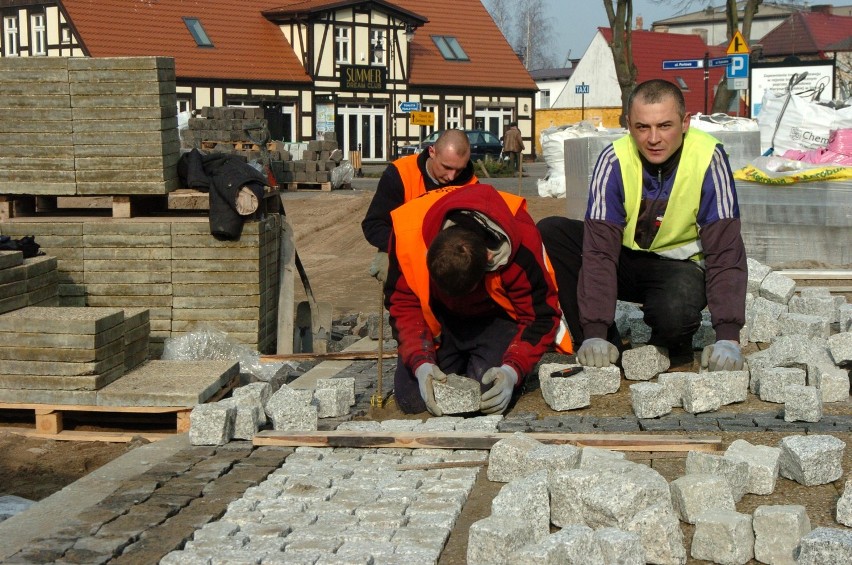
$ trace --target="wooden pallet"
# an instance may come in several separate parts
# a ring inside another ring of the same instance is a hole
[[[210,150],[215,148],[218,146],[228,146],[232,148],[236,151],[261,151],[261,146],[256,143],[248,141],[224,141],[206,140],[200,142],[200,149],[205,150]],[[275,150],[276,146],[276,142],[270,142],[266,144],[267,150]]]
[[[127,442],[136,437],[142,437],[150,441],[154,441],[170,437],[177,433],[189,432],[191,406],[111,406],[23,403],[0,403],[0,410],[23,411],[33,411],[35,416],[35,428],[17,427],[0,425],[0,430],[32,437],[66,441],[86,441]],[[73,413],[77,413],[89,420],[98,420],[100,424],[122,416],[133,415],[138,422],[158,423],[163,416],[175,415],[174,432],[120,431],[95,431],[64,429],[64,417],[72,418]],[[240,377],[236,376],[206,402],[216,402],[225,396],[238,385]]]
[[[311,190],[332,191],[331,182],[291,182],[284,185],[288,191]]]
[[[0,195],[0,221],[7,221],[16,217],[32,217],[41,214],[69,214],[73,212],[79,214],[82,210],[87,214],[95,214],[108,209],[113,218],[130,218],[141,213],[147,213],[151,211],[165,210],[167,206],[166,196],[139,195],[135,196],[126,195],[98,196],[62,196]]]

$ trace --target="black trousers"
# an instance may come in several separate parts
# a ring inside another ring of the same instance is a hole
[[[642,304],[645,322],[652,330],[651,344],[678,350],[691,347],[692,336],[701,324],[701,311],[707,306],[704,270],[693,261],[667,259],[653,253],[637,251],[622,247],[617,268],[617,299]],[[582,221],[559,217],[550,217],[539,221],[538,227],[555,272],[560,302],[575,343],[581,343],[584,338],[580,323],[577,290],[582,264],[583,234],[584,225]],[[609,341],[618,335],[613,323],[608,336]]]
[[[503,356],[517,331],[517,325],[513,320],[500,318],[458,320],[450,319],[442,321],[441,343],[436,355],[438,367],[446,374],[452,373],[474,379],[481,383],[482,377],[488,369],[501,366]],[[419,384],[413,373],[398,359],[394,380],[394,394],[397,404],[404,413],[413,414],[422,412],[426,410],[425,402],[420,395]]]

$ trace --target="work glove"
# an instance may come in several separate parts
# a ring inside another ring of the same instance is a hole
[[[385,283],[387,279],[389,260],[387,252],[378,251],[375,256],[369,268],[369,274],[374,277],[380,282]]]
[[[739,344],[731,340],[718,340],[715,344],[706,346],[702,351],[701,362],[701,367],[710,371],[721,371],[742,370],[744,363],[743,357],[740,349]]]
[[[494,384],[481,395],[480,411],[487,414],[503,413],[506,409],[511,399],[515,387],[518,381],[518,376],[516,371],[511,367],[507,365],[503,365],[500,367],[495,367],[486,371],[482,378],[482,385]]]
[[[434,394],[433,381],[437,381],[443,383],[447,383],[447,376],[436,365],[428,363],[424,363],[415,370],[415,377],[418,379],[420,394],[426,405],[428,412],[436,416],[442,416],[442,411],[438,406]]]
[[[618,360],[619,352],[615,345],[604,339],[600,338],[588,338],[583,341],[576,355],[576,359],[581,365],[589,367],[606,367],[612,365]]]

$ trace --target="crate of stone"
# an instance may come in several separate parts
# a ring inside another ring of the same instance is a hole
[[[177,127],[177,106],[174,59],[167,57],[120,57],[116,58],[70,58],[68,64],[74,132],[73,136],[77,190],[77,195],[163,195],[179,187],[177,164],[180,154],[180,139]]]
[[[210,235],[208,222],[186,222],[174,224],[172,243],[172,285],[173,293],[172,334],[176,335],[190,332],[204,326],[209,326],[225,332],[236,341],[254,346],[261,352],[269,352],[274,347],[277,323],[278,271],[279,251],[279,228],[277,216],[270,216],[263,220],[246,222],[239,240],[229,241],[217,240]]]
[[[0,61],[0,194],[41,194],[72,195],[76,192],[71,101],[66,58],[52,57],[2,57]]]
[[[27,307],[0,315],[0,401],[31,402],[59,392],[86,392],[95,391],[124,375],[124,310],[116,308]],[[46,402],[56,398],[44,398]]]

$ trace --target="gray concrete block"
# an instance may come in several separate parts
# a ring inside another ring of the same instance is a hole
[[[748,464],[743,461],[714,454],[696,451],[690,451],[687,456],[686,465],[686,474],[707,474],[721,476],[727,481],[734,502],[739,502],[748,489]]]
[[[784,407],[784,420],[788,422],[800,421],[811,422],[818,422],[822,417],[822,401],[819,389],[811,386],[793,385],[786,385],[783,392],[785,400]]]
[[[20,251],[4,250],[0,250],[0,269],[5,269],[21,265],[23,264],[23,253]]]
[[[589,377],[582,373],[569,377],[550,377],[551,373],[565,367],[565,365],[557,364],[542,364],[539,369],[539,378],[542,395],[546,403],[554,410],[569,410],[590,406],[590,392]]]
[[[478,411],[480,407],[481,395],[480,383],[473,379],[453,374],[448,374],[446,383],[433,382],[435,401],[444,414],[457,414]]]
[[[670,362],[665,349],[654,346],[648,345],[624,351],[622,355],[622,365],[624,372],[625,378],[629,380],[650,380],[670,367]]]
[[[764,298],[782,304],[787,304],[795,292],[796,284],[794,280],[786,276],[776,272],[770,272],[764,278],[760,286],[759,295]]]
[[[722,510],[735,511],[735,505],[729,484],[724,477],[707,474],[689,474],[674,480],[670,484],[673,507],[681,521],[694,524],[698,515],[709,510]]]
[[[753,515],[754,547],[754,558],[760,562],[781,565],[795,565],[796,561],[795,556],[801,538],[811,531],[811,525],[805,507],[800,505],[763,505],[756,508]]]
[[[317,379],[315,389],[336,388],[344,390],[346,394],[348,406],[352,406],[356,403],[355,396],[355,377],[338,377],[334,378],[325,378]]]
[[[533,541],[535,536],[535,525],[513,518],[490,516],[471,524],[469,531],[467,553],[467,564],[472,565],[489,565],[509,563],[508,557],[514,551]]]
[[[526,452],[526,464],[531,472],[538,470],[545,470],[550,475],[567,470],[573,469],[578,467],[581,454],[581,448],[567,444],[544,444]]]
[[[190,426],[189,437],[191,445],[223,445],[229,442],[233,437],[236,414],[236,408],[232,405],[216,403],[210,404],[200,404],[194,407],[190,413]]]
[[[837,503],[836,510],[836,521],[841,524],[852,527],[852,479],[847,479],[845,483],[844,488],[840,498]]]
[[[597,529],[594,533],[594,538],[600,550],[604,563],[626,565],[645,565],[645,553],[639,535],[614,527]]]
[[[799,385],[804,386],[806,383],[806,374],[804,369],[783,367],[771,367],[769,368],[759,368],[752,371],[754,378],[755,386],[760,399],[766,402],[783,403],[785,400],[785,387],[789,385]]]
[[[754,556],[754,533],[752,527],[752,516],[734,511],[716,510],[711,510],[696,516],[695,527],[691,548],[691,556],[697,559],[701,559],[728,565],[742,565],[750,561]]]
[[[533,526],[533,542],[538,543],[550,534],[550,518],[551,514],[548,485],[548,473],[544,469],[520,478],[515,479],[504,485],[492,501],[492,516],[520,519],[520,520]]]
[[[349,413],[349,402],[350,396],[349,391],[343,388],[316,388],[313,393],[313,404],[315,404],[318,418],[340,417]]]
[[[852,362],[852,332],[847,331],[842,333],[838,333],[828,337],[828,347],[835,364],[839,365]]]
[[[718,387],[719,382],[713,375],[713,373],[703,373],[699,374],[691,374],[686,376],[683,397],[683,406],[685,411],[693,414],[718,410],[722,403],[722,396]]]
[[[645,554],[646,563],[673,564],[681,564],[686,563],[687,557],[681,526],[671,505],[665,504],[658,504],[638,512],[625,526],[625,530],[639,535]]]
[[[799,314],[814,316],[825,319],[829,323],[833,323],[837,321],[838,313],[837,314],[838,307],[834,299],[830,296],[812,296],[808,297],[802,296],[795,296],[791,297],[788,303],[788,308],[789,312]]]
[[[802,335],[808,337],[820,337],[825,339],[829,337],[830,333],[830,323],[828,319],[818,316],[791,312],[783,314],[779,319],[781,326],[780,335]]]
[[[813,530],[801,539],[799,556],[797,561],[797,565],[815,565],[852,563],[852,530],[821,527]]]
[[[696,373],[686,372],[670,372],[668,373],[661,373],[658,377],[658,382],[663,388],[663,393],[672,407],[682,407],[684,392],[686,384],[686,379],[691,375],[697,375]]]
[[[761,445],[753,445],[745,440],[737,439],[731,443],[725,453],[726,458],[745,462],[748,466],[747,493],[764,495],[773,493],[779,472],[781,451],[779,448]]]
[[[781,450],[779,471],[782,476],[795,481],[806,486],[825,484],[836,480],[842,476],[842,462],[843,454],[846,444],[841,440],[829,435],[810,435],[808,436],[787,436],[780,441],[779,446]]]
[[[772,268],[757,261],[751,258],[747,258],[747,270],[748,274],[747,283],[747,293],[757,294],[765,277],[772,271]]]
[[[672,412],[672,401],[665,391],[664,387],[657,383],[645,382],[630,384],[630,398],[632,407],[635,415],[639,418],[655,418]]]
[[[487,476],[488,480],[498,482],[507,482],[524,476],[530,472],[526,465],[526,455],[531,451],[542,446],[542,443],[522,433],[515,433],[510,437],[499,440],[492,447],[489,454]]]

